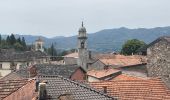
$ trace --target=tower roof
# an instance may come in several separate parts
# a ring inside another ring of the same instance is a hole
[[[86,32],[86,28],[84,27],[84,23],[82,21],[82,25],[79,29],[79,32]]]

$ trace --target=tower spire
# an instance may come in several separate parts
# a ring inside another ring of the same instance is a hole
[[[82,22],[82,28],[84,25],[82,20]]]

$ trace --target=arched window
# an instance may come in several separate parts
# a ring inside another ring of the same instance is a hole
[[[84,42],[81,42],[81,48],[84,48]]]

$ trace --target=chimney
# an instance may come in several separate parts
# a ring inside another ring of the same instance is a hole
[[[36,86],[35,92],[38,92],[39,88],[39,85],[40,81],[38,80],[37,79],[35,84]]]
[[[30,78],[31,77],[35,77],[37,74],[37,69],[35,65],[32,65],[29,69]]]
[[[39,100],[47,100],[47,96],[46,83],[39,83]]]
[[[105,86],[103,86],[103,92],[106,93],[107,93],[107,87]]]

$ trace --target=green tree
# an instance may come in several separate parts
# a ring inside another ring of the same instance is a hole
[[[17,40],[17,42],[21,44],[22,46],[22,42],[20,36]]]
[[[14,45],[15,50],[22,51],[24,50],[24,48],[20,43],[16,42]]]
[[[10,45],[11,45],[10,40],[11,42],[9,35],[8,35],[6,39],[7,44]]]
[[[21,45],[24,47],[24,50],[28,49],[27,48],[26,44],[25,39],[26,38],[22,37]]]
[[[0,43],[1,45],[2,38],[0,33]]]
[[[16,43],[16,39],[13,33],[12,35],[11,33],[10,38],[10,44],[13,45]]]
[[[133,40],[129,40],[125,42],[125,43],[122,47],[121,53],[125,55],[131,55],[137,53],[137,50],[142,47],[146,45],[146,43],[137,39],[131,39]]]

